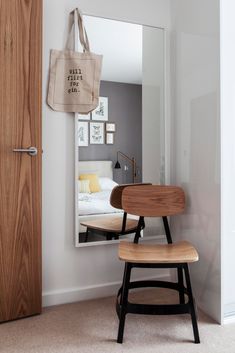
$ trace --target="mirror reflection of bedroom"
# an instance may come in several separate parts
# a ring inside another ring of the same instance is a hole
[[[98,107],[92,112],[86,115],[77,114],[75,121],[75,200],[76,246],[82,246],[113,242],[123,238],[133,237],[137,220],[133,215],[127,215],[126,225],[126,231],[119,235],[114,231],[106,231],[105,225],[109,219],[115,229],[115,223],[117,219],[123,223],[124,212],[115,201],[110,203],[111,194],[114,199],[121,196],[114,195],[115,187],[122,184],[143,183],[165,183],[165,162],[164,76],[164,30],[156,28],[89,16],[84,16],[85,25],[90,39],[93,44],[92,51],[103,55],[103,61],[100,90],[100,98]],[[145,237],[161,234],[162,228],[161,223],[153,223],[150,219],[146,219],[141,235]]]

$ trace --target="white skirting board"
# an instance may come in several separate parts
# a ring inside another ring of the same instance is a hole
[[[223,324],[234,324],[235,322],[235,312],[233,313],[232,314],[227,316],[227,315],[225,316],[223,320]]]
[[[44,307],[75,302],[105,297],[116,295],[118,290],[121,286],[121,282],[112,282],[90,286],[73,288],[63,290],[59,290],[47,292],[42,293],[42,303]],[[165,275],[155,277],[149,277],[134,279],[137,280],[163,280],[170,281],[170,275],[163,274]]]
[[[225,307],[224,313],[223,324],[226,324],[235,323],[235,303],[229,303],[231,304],[226,304]]]

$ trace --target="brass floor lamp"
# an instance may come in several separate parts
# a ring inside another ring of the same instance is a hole
[[[120,151],[117,151],[117,161],[114,167],[114,169],[121,169],[121,165],[120,165],[118,157],[119,157],[119,155],[123,158],[130,162],[130,163],[132,166],[132,182],[135,183],[136,181],[136,161],[134,157],[132,158],[128,157],[128,156]]]

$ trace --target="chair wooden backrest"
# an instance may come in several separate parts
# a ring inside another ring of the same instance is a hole
[[[119,209],[123,209],[123,205],[122,203],[123,197],[122,199],[123,192],[127,187],[131,189],[133,187],[147,185],[152,185],[149,183],[140,183],[136,184],[124,184],[116,186],[112,191],[110,197],[110,204],[115,208]],[[124,211],[122,225],[122,229],[121,234],[124,233],[125,233],[126,229],[127,213],[128,212]],[[144,221],[141,226],[141,229],[145,228],[144,227]]]
[[[134,183],[130,184],[122,184],[115,187],[113,189],[110,196],[110,204],[115,208],[119,209],[123,209],[122,202],[122,198],[123,190],[128,187],[132,188],[133,187],[147,185],[152,185],[149,183],[139,183],[133,184]]]
[[[183,212],[185,208],[185,195],[183,189],[177,186],[163,185],[140,185],[138,186],[127,187],[123,190],[122,197],[122,204],[124,211],[130,214],[135,215],[142,217],[164,217],[178,214]]]

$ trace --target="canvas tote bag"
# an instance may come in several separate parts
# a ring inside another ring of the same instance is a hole
[[[70,15],[71,28],[65,51],[51,50],[50,55],[50,70],[47,103],[54,110],[64,112],[76,112],[86,114],[92,111],[98,106],[100,82],[102,59],[102,55],[98,55],[90,52],[90,47],[81,12],[76,8]],[[78,26],[80,42],[83,48],[83,54],[69,49],[69,42],[73,36],[73,31],[75,26]]]

